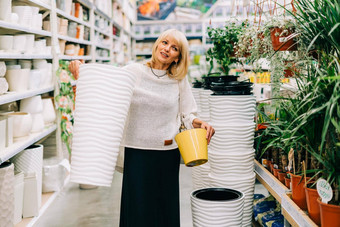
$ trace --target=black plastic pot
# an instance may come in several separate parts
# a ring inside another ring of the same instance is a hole
[[[203,80],[203,87],[206,89],[210,89],[213,82],[214,83],[224,83],[222,84],[226,85],[231,82],[236,81],[238,81],[237,80],[239,76],[226,75],[223,75],[219,76],[207,76],[202,78]]]
[[[194,191],[192,194],[193,197],[204,200],[213,201],[231,201],[236,200],[242,197],[243,194],[240,192],[232,189],[222,188],[205,188]]]
[[[232,81],[226,84],[226,85],[222,83],[212,83],[211,87],[210,89],[214,92],[213,95],[251,95],[252,93],[252,87],[253,83],[249,82],[246,82]]]

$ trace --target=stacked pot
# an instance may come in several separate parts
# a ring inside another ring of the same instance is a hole
[[[210,110],[211,125],[215,128],[215,134],[211,141],[209,153],[210,171],[209,177],[210,179],[210,187],[220,187],[233,189],[243,192],[245,196],[243,214],[243,219],[242,226],[251,226],[252,218],[252,209],[255,179],[254,166],[254,156],[255,152],[253,147],[254,139],[254,129],[255,125],[254,121],[256,101],[255,97],[251,95],[213,95],[209,96]]]

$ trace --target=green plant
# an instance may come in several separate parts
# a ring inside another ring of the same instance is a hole
[[[229,67],[232,63],[236,63],[238,61],[235,55],[235,46],[238,41],[238,37],[244,25],[244,24],[241,25],[233,22],[226,24],[224,28],[214,28],[208,27],[208,34],[212,41],[214,47],[208,48],[206,55],[206,60],[210,62],[210,67],[209,74],[214,66],[214,59],[216,59],[217,63],[221,65],[223,71],[228,74],[230,68]]]

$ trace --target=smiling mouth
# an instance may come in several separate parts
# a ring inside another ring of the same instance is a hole
[[[164,57],[168,57],[168,55],[162,52],[161,51],[161,55],[166,56]]]

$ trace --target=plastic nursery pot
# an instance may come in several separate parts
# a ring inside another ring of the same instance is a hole
[[[285,182],[285,185],[289,190],[290,188],[291,179],[286,177],[284,178]]]
[[[267,160],[267,168],[270,172],[271,169],[272,163],[270,160]]]
[[[194,129],[186,130],[180,133],[175,136],[175,140],[177,144],[183,159],[186,166],[191,167],[200,165],[206,163],[208,160],[208,152],[206,134],[207,133],[205,129],[200,128],[196,128]]]
[[[280,34],[281,34],[283,30],[282,29],[277,27],[273,27],[272,29],[271,27],[271,37],[273,49],[276,51],[293,51],[297,50],[297,44],[294,39],[293,37],[293,33],[294,33],[293,29],[290,29],[287,34],[281,36]]]
[[[309,217],[318,225],[320,225],[320,209],[317,200],[319,197],[317,190],[312,188],[308,188],[308,186],[311,186],[311,184],[307,184],[307,187],[304,186],[305,191],[306,195],[306,199],[308,212]]]
[[[305,181],[303,178],[301,181],[302,176],[291,174],[293,173],[290,173],[291,177],[291,184],[292,198],[295,203],[303,210],[307,210],[306,196],[305,191],[303,187],[305,183]],[[311,177],[307,177],[307,182],[310,178]]]
[[[274,164],[272,163],[270,167],[270,172],[274,174]]]
[[[278,178],[278,173],[282,171],[282,169],[275,169],[274,167],[273,171],[273,175],[277,178]]]
[[[336,227],[340,226],[340,206],[329,204],[323,203],[318,197],[317,201],[319,205],[320,209],[321,225],[323,227],[333,226]]]
[[[285,184],[285,178],[287,174],[286,172],[280,172],[282,171],[278,172],[278,177],[279,181],[283,184]]]

